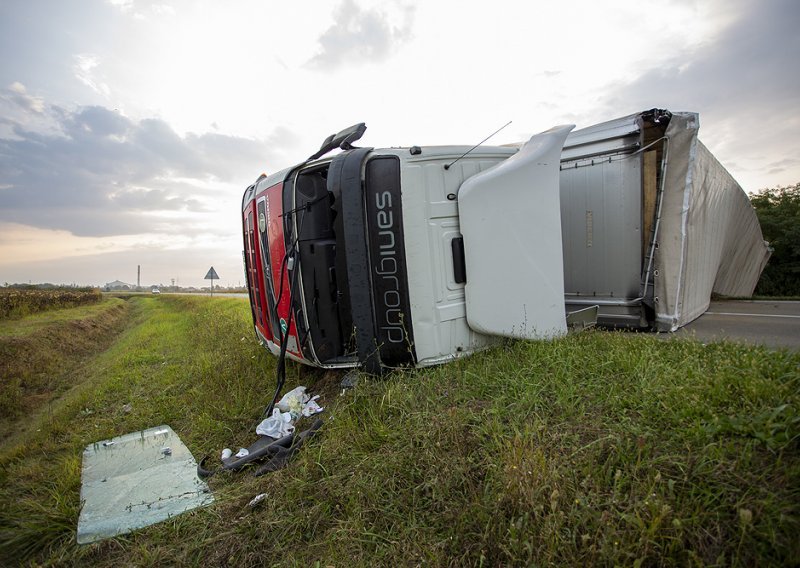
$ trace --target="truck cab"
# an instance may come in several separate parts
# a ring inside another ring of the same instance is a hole
[[[360,367],[374,373],[397,367],[434,365],[484,349],[503,337],[548,338],[566,333],[559,197],[559,165],[562,146],[571,126],[557,128],[535,136],[522,147],[484,146],[436,146],[400,148],[356,148],[351,145],[366,129],[362,123],[326,139],[319,151],[302,163],[268,176],[262,175],[244,193],[242,205],[245,268],[255,331],[260,342],[277,356],[283,343],[288,358],[323,368]]]

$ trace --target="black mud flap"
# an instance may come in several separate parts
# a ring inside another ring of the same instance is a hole
[[[262,466],[255,472],[255,476],[259,476],[282,469],[297,452],[307,440],[314,436],[322,425],[323,421],[319,419],[314,422],[310,428],[296,435],[288,447],[279,447],[267,463]]]
[[[259,436],[257,440],[247,448],[249,454],[240,458],[232,457],[222,460],[222,466],[215,469],[208,469],[206,466],[208,455],[201,459],[197,466],[197,473],[199,478],[207,478],[221,471],[237,471],[249,464],[266,458],[270,458],[269,462],[256,471],[256,476],[284,467],[306,440],[316,434],[323,424],[323,419],[317,419],[310,428],[297,434],[293,433],[276,440],[267,436]],[[271,465],[272,469],[265,469]]]

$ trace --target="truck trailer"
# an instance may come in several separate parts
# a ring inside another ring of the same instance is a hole
[[[763,236],[754,210],[745,192],[698,138],[699,114],[652,109],[575,131],[567,139],[561,156],[560,187],[564,256],[566,305],[570,306],[599,305],[599,323],[672,332],[703,314],[708,308],[712,293],[727,296],[751,296],[771,252]]]
[[[567,313],[598,308],[601,324],[658,330],[674,330],[706,311],[712,293],[750,295],[770,254],[747,196],[697,138],[698,115],[654,109],[572,132],[573,125],[556,127],[519,144],[500,146],[418,146],[395,148],[354,148],[367,127],[361,123],[332,136],[306,161],[273,174],[260,176],[244,193],[242,204],[245,269],[255,332],[259,341],[275,355],[322,368],[360,367],[373,374],[389,368],[440,364],[491,346],[504,337],[547,340],[567,332]]]

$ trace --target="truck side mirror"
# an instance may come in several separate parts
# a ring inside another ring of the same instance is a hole
[[[320,148],[316,153],[309,157],[309,160],[314,160],[319,158],[331,151],[338,148],[345,150],[349,150],[353,148],[352,143],[360,139],[363,135],[366,129],[365,123],[359,123],[326,138]]]

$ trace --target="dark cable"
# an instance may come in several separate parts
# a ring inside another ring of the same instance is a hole
[[[276,371],[276,390],[261,418],[262,420],[271,415],[279,395],[285,383],[285,364],[288,341],[287,341],[293,320],[294,313],[293,304],[296,291],[296,286],[299,270],[296,260],[292,270],[289,292],[289,314],[287,318],[287,325],[285,334],[278,322],[278,333],[280,341],[280,349]],[[307,207],[313,203],[309,202],[302,207],[298,207],[283,214],[284,218],[300,211],[300,225],[289,249],[285,254],[281,266],[281,277],[279,283],[279,292],[276,302],[276,316],[283,293],[283,286],[289,258],[296,256],[297,247],[305,218],[304,213],[308,210]],[[314,203],[321,199],[317,198]]]

